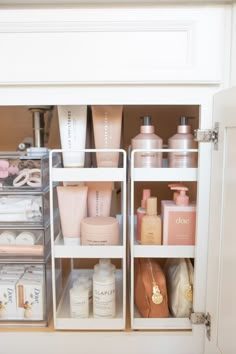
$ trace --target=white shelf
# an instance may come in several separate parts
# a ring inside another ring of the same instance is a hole
[[[189,318],[171,318],[173,317],[165,318],[142,318],[139,313],[136,307],[135,306],[134,310],[133,329],[155,330],[164,330],[162,329],[169,330],[182,330],[186,329],[187,330],[192,329],[192,326]]]
[[[167,181],[197,181],[198,177],[198,169],[196,168],[148,168],[150,169],[144,168],[133,168],[132,173],[132,177],[133,181]]]
[[[60,234],[56,239],[54,245],[54,257],[57,258],[123,258],[124,254],[124,246],[120,245],[114,246],[84,246],[80,245],[72,246],[64,245],[63,239],[62,238]]]
[[[66,181],[70,182],[79,181],[123,181],[126,179],[126,169],[122,168],[52,168],[52,181],[57,182],[61,182]]]
[[[169,246],[163,245],[159,246],[157,245],[134,245],[133,250],[134,257],[143,258],[150,258],[148,257],[157,258],[194,258],[195,254],[195,246]]]
[[[122,271],[118,270],[116,272],[116,317],[111,319],[93,318],[92,311],[92,307],[91,305],[89,318],[85,319],[76,319],[70,317],[70,311],[69,290],[72,286],[73,282],[79,274],[84,273],[91,274],[92,276],[93,270],[73,270],[66,286],[57,310],[57,317],[55,325],[56,329],[63,330],[89,330],[120,330],[125,328],[125,323],[123,307],[123,286]]]

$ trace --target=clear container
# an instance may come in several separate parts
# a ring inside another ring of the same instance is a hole
[[[51,273],[50,256],[46,264],[38,263],[16,264],[0,264],[0,324],[5,325],[6,323],[14,325],[33,325],[45,326],[48,324],[49,314],[51,311],[51,296],[52,292],[51,287]]]
[[[49,160],[48,149],[46,148],[36,149],[38,148],[31,148],[24,152],[0,152],[0,193],[9,192],[25,192],[23,193],[30,192],[40,192],[44,191],[48,189],[49,181]],[[54,155],[52,164],[56,167],[61,165],[61,160],[59,155]]]
[[[0,229],[0,258],[18,257],[36,257],[42,259],[47,256],[50,251],[50,224],[44,229],[18,229],[20,228],[12,229]]]

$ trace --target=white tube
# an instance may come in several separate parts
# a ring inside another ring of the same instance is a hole
[[[83,152],[72,152],[81,149],[85,149],[86,139],[87,115],[87,106],[83,105],[79,106],[58,106],[58,113],[60,133],[61,145],[62,149],[69,151],[72,151],[67,153],[65,151],[63,154],[63,159],[64,167],[84,167],[85,153]]]

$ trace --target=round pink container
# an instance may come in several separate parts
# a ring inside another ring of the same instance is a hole
[[[84,218],[81,222],[81,244],[84,245],[95,245],[93,246],[100,245],[98,246],[105,245],[119,245],[119,229],[118,220],[113,217],[106,217],[98,216],[96,217],[90,217]]]

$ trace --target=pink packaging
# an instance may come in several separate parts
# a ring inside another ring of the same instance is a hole
[[[99,216],[95,217],[90,217],[84,218],[81,222],[81,245],[99,246],[106,245],[104,246],[111,245],[119,245],[119,227],[118,220],[113,217],[108,217]]]
[[[196,206],[194,203],[184,206],[180,206],[176,205],[174,201],[166,200],[161,201],[162,213],[163,235],[163,245],[195,245],[195,237],[196,215]]]

